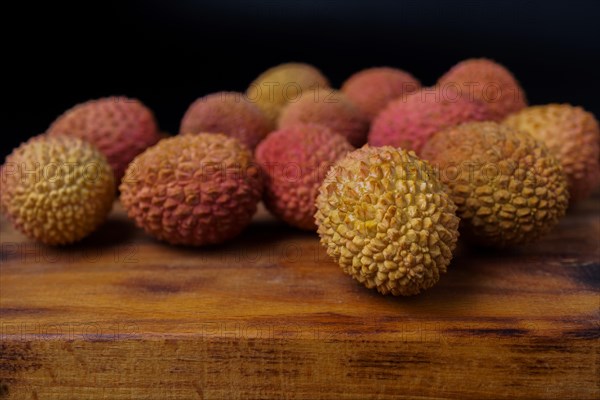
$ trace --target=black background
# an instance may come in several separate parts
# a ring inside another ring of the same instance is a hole
[[[243,91],[251,80],[266,68],[286,61],[301,61],[317,65],[337,87],[353,72],[366,67],[386,65],[402,68],[412,73],[426,85],[430,85],[453,64],[464,58],[486,56],[505,64],[520,80],[531,103],[568,102],[582,106],[599,116],[600,2],[594,1],[420,1],[328,1],[324,0],[282,1],[259,1],[223,0],[208,2],[184,1],[82,2],[67,5],[49,2],[42,6],[25,1],[19,3],[18,10],[3,13],[5,22],[17,22],[5,35],[5,84],[8,103],[1,136],[3,157],[22,141],[45,130],[55,117],[76,103],[99,97],[120,94],[139,98],[154,110],[162,129],[172,133],[177,133],[180,119],[188,105],[197,97],[220,90]]]

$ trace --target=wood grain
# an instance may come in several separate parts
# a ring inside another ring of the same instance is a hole
[[[315,234],[299,232],[281,225],[261,210],[250,228],[231,244],[205,249],[174,247],[154,241],[129,223],[118,204],[108,222],[95,234],[74,247],[50,248],[28,241],[1,219],[0,320],[0,399],[22,399],[499,399],[596,399],[600,397],[600,207],[597,196],[576,206],[553,233],[534,246],[494,252],[461,245],[450,269],[437,286],[422,295],[410,298],[384,297],[355,283],[328,259]]]

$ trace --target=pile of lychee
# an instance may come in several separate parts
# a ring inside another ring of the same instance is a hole
[[[58,117],[43,134],[33,138],[13,151],[2,166],[1,210],[24,235],[48,245],[62,245],[76,242],[94,231],[107,218],[117,193],[130,218],[151,236],[171,244],[202,246],[230,241],[250,224],[260,200],[275,217],[295,228],[317,231],[329,255],[354,279],[385,294],[413,295],[436,284],[450,263],[461,231],[465,241],[484,246],[501,247],[521,245],[537,239],[555,227],[572,203],[588,197],[600,182],[600,130],[595,116],[581,108],[564,103],[528,107],[522,87],[506,68],[488,59],[469,59],[454,66],[431,87],[424,87],[409,73],[390,67],[368,68],[349,77],[338,90],[331,88],[328,80],[316,67],[299,63],[282,64],[260,74],[244,93],[221,92],[202,97],[192,103],[183,115],[178,136],[161,134],[153,113],[142,102],[124,97],[103,98],[77,105]]]

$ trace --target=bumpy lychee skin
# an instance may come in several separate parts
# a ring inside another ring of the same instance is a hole
[[[373,120],[376,116],[390,101],[418,90],[421,86],[420,82],[410,74],[404,71],[395,68],[387,67],[374,67],[357,72],[348,78],[342,85],[341,90],[367,117],[369,121]]]
[[[80,240],[92,232],[104,221],[111,210],[115,194],[115,184],[113,172],[106,159],[97,149],[87,142],[71,137],[42,135],[31,139],[14,150],[6,159],[2,169],[2,190],[0,196],[3,212],[16,228],[29,238],[50,245],[60,245],[69,244]]]
[[[600,183],[600,131],[598,122],[593,115],[582,108],[566,104],[550,104],[548,105],[530,107],[508,117],[503,121],[507,126],[526,131],[536,138],[543,141],[561,163],[567,177],[571,202],[575,202],[587,198]]]
[[[140,155],[130,164],[120,186],[122,202],[129,216],[137,225],[156,238],[173,244],[192,245],[198,246],[221,243],[238,235],[249,223],[256,210],[262,194],[262,177],[258,166],[254,164],[251,152],[236,139],[220,134],[201,133],[194,135],[180,135],[163,140]]]
[[[366,142],[366,138],[369,126],[369,122],[367,118],[354,104],[349,101],[343,93],[330,89],[318,89],[305,93],[298,101],[287,106],[282,113],[279,122],[279,128],[284,128],[299,124],[319,124],[325,126],[342,135],[355,147],[361,146]]]
[[[311,65],[302,63],[286,63],[271,68],[267,70],[260,75],[252,82],[247,90],[246,94],[249,100],[257,105],[264,113],[270,122],[273,129],[277,126],[277,122],[282,109],[289,103],[294,101],[319,87],[329,87],[329,81],[318,69]]]
[[[190,105],[181,122],[180,134],[197,133],[205,132],[222,133],[237,139],[252,149],[271,131],[271,124],[257,106],[246,99],[244,94],[233,92],[218,92],[198,99]]]
[[[321,187],[317,202],[316,218],[321,242],[346,273],[369,288],[375,288],[383,294],[404,295],[414,295],[437,284],[440,274],[445,273],[457,241],[459,220],[455,214],[456,207],[450,199],[428,163],[416,157],[414,153],[386,146],[378,148],[366,146],[340,160],[331,168]]]
[[[528,134],[494,122],[476,122],[464,124],[439,132],[424,147],[422,155],[439,170],[440,180],[447,185],[458,210],[458,214],[472,238],[484,245],[501,247],[528,243],[542,236],[555,226],[565,213],[569,198],[565,176],[559,162],[549,151],[545,145]]]
[[[440,88],[425,88],[415,93],[392,101],[374,120],[369,133],[368,141],[371,146],[381,146],[388,145],[414,151],[419,155],[423,146],[432,135],[439,130],[465,122],[488,120],[490,115],[485,105],[477,101],[471,101],[457,92],[450,90],[446,91]]]
[[[68,110],[54,121],[46,132],[51,135],[65,135],[77,137],[88,141],[97,147],[107,158],[114,171],[117,182],[121,179],[127,166],[134,158],[148,147],[156,143],[160,138],[156,121],[152,112],[138,100],[122,97],[108,97],[81,103]]]
[[[491,114],[491,120],[500,121],[509,114],[519,111],[527,106],[525,93],[519,83],[508,69],[492,60],[481,58],[479,59],[469,59],[458,63],[439,79],[438,84],[443,87],[450,87],[459,88],[462,94],[483,102],[487,105]]]
[[[320,186],[328,170],[335,161],[354,149],[345,138],[320,125],[306,125],[300,124],[272,132],[258,147],[256,151],[256,159],[266,177],[265,186],[265,203],[268,209],[276,216],[290,225],[307,230],[316,230],[314,216],[316,209],[314,203]]]

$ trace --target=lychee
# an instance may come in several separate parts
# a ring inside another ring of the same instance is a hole
[[[509,114],[520,110],[526,107],[527,103],[524,91],[511,72],[503,66],[489,59],[482,58],[478,59],[469,59],[458,63],[439,79],[438,85],[443,87],[456,89],[464,96],[471,100],[477,100],[486,104],[490,112],[491,120],[500,121]]]
[[[354,104],[349,101],[343,93],[332,89],[318,89],[313,91],[306,93],[297,101],[287,106],[282,113],[279,122],[279,128],[286,128],[300,123],[307,124],[320,124],[329,128],[333,131],[342,135],[355,147],[361,146],[365,143],[369,125],[368,119]]]
[[[338,159],[354,149],[345,138],[320,125],[299,124],[283,128],[270,134],[258,147],[256,151],[256,158],[266,177],[265,184],[265,203],[268,209],[279,218],[291,225],[302,229],[311,230],[316,230],[314,218],[315,208],[314,202],[319,188],[330,166]]]
[[[121,184],[121,200],[129,216],[145,231],[158,239],[174,244],[193,245],[204,245],[221,243],[238,235],[249,223],[257,208],[263,189],[260,168],[255,164],[250,150],[236,139],[221,134],[199,133],[192,135],[179,135],[161,141],[138,156],[129,166]]]
[[[2,175],[2,190],[0,196],[3,212],[16,228],[28,237],[49,245],[60,245],[69,244],[80,240],[92,232],[104,221],[111,210],[115,195],[115,184],[113,172],[104,155],[88,142],[73,137],[40,135],[22,144],[7,157],[1,169]]]
[[[306,95],[306,93],[314,90],[320,87],[329,87],[328,79],[316,68],[312,65],[301,63],[286,63],[270,68],[257,77],[250,85],[246,92],[247,98],[258,106],[266,115],[270,123],[272,128],[276,127],[279,116],[283,108],[288,104]]]
[[[122,97],[110,97],[89,101],[75,106],[68,110],[54,121],[47,131],[48,135],[65,135],[77,137],[88,141],[98,148],[107,158],[114,171],[117,182],[120,180],[127,166],[133,158],[160,139],[159,132],[156,121],[152,112],[138,100]]]
[[[422,156],[439,170],[440,180],[447,185],[450,194],[458,209],[457,213],[470,237],[481,244],[500,247],[524,244],[536,240],[552,229],[565,214],[569,197],[565,176],[559,162],[542,142],[535,139],[530,134],[493,122],[472,122],[449,128],[434,135],[423,148]]]
[[[341,90],[347,97],[352,102],[366,115],[369,121],[373,120],[380,111],[384,109],[389,102],[404,95],[407,95],[420,89],[420,82],[410,74],[399,69],[388,67],[376,67],[362,70],[354,74],[345,81],[342,85]]]
[[[456,207],[438,180],[432,167],[412,152],[387,146],[377,148],[366,146],[341,159],[330,169],[318,195],[316,219],[321,242],[327,249],[328,254],[335,259],[346,273],[369,288],[374,288],[383,294],[404,295],[414,295],[435,285],[450,263],[458,237],[459,220],[455,213]]]
[[[394,100],[379,114],[373,122],[368,137],[369,144],[373,146],[381,146],[388,145],[414,151],[419,154],[423,146],[432,135],[439,130],[465,122],[485,120],[489,118],[489,113],[485,105],[477,101],[470,101],[454,90],[445,90],[439,87],[425,88],[415,93]]]
[[[541,106],[533,106],[511,115],[504,120],[505,125],[528,132],[536,138],[544,142],[561,163],[567,177],[572,202],[586,198],[600,184],[600,131],[598,123],[594,115],[579,107],[572,106],[568,104],[550,104]]]
[[[256,146],[271,130],[269,121],[257,106],[246,99],[243,93],[229,92],[219,92],[198,99],[190,105],[181,122],[180,134],[208,132],[225,134],[239,140],[253,150]]]

